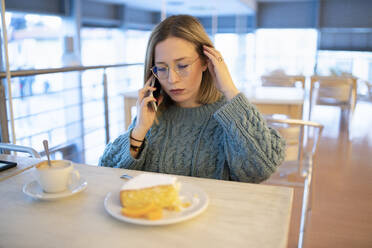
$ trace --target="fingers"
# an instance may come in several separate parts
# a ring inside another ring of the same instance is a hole
[[[216,50],[206,46],[202,46],[206,49],[204,49],[204,54],[209,58],[207,62],[208,68],[214,80],[216,80],[216,71],[215,69],[219,64],[218,58],[216,56],[220,53],[216,51]],[[212,49],[213,51],[215,53],[212,53]]]
[[[149,91],[153,91],[152,92],[157,89],[155,87],[151,87],[151,83],[154,77],[152,74],[149,79],[146,82],[143,88],[138,91],[138,100],[141,101],[143,100],[143,98],[149,95]]]
[[[154,77],[152,74],[146,82],[144,86],[149,86],[150,85],[152,80]]]
[[[147,86],[143,88],[144,89],[139,90],[138,98],[137,100],[137,104],[141,105],[144,100],[148,98],[153,98],[153,96],[152,91],[153,93],[156,89],[155,87]]]
[[[207,61],[207,65],[210,70],[213,70],[213,64],[211,60],[210,59]]]
[[[151,96],[144,98],[141,104],[146,104],[150,102],[156,102],[157,101],[156,98],[152,97],[154,96]]]
[[[141,103],[141,108],[145,108],[146,106],[150,107],[148,108],[154,111],[156,111],[156,105],[157,101],[153,96],[149,96],[149,97],[144,98],[142,102]],[[153,109],[149,103],[151,103],[154,102],[155,104],[155,109]]]
[[[208,59],[207,64],[209,70],[212,75],[213,77],[214,75],[214,66],[212,61],[210,60],[212,59]]]
[[[153,93],[156,89],[156,87],[152,87],[151,84],[154,78],[154,77],[152,74],[149,79],[146,82],[143,88],[138,91],[138,95],[137,106],[141,108],[142,109],[147,106],[148,106],[148,103],[152,102],[156,102],[156,100],[153,96],[152,91]]]
[[[208,57],[210,61],[216,60],[216,59],[211,53],[206,50],[204,50],[204,54]]]
[[[205,45],[203,45],[203,50],[205,55],[215,63],[216,62],[222,62],[223,60],[222,56],[221,56],[220,52],[213,48]]]
[[[212,67],[219,66],[220,62],[222,61],[222,57],[218,57],[221,59],[216,58],[216,56],[205,50],[204,49],[204,53],[209,59],[210,65],[208,62],[208,66],[210,70],[211,68]]]

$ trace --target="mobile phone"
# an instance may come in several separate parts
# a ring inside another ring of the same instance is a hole
[[[3,171],[17,166],[17,163],[16,162],[4,161],[0,160],[0,171]]]
[[[160,83],[159,83],[157,78],[153,77],[151,81],[150,87],[156,87],[156,90],[153,92],[150,91],[148,94],[153,96],[154,98],[158,100],[160,95],[161,87]],[[148,105],[156,112],[157,110],[157,104],[156,102],[152,102]]]
[[[153,93],[154,98],[158,100],[160,96],[161,92],[161,85],[158,79],[156,78],[154,78],[154,86],[152,86],[156,88],[156,89]]]

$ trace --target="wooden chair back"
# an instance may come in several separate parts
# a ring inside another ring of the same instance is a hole
[[[295,87],[299,84],[302,88],[305,88],[305,77],[300,75],[296,76],[278,75],[266,75],[261,77],[262,86],[268,86],[287,87]]]

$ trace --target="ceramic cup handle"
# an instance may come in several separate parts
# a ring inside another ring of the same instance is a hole
[[[80,178],[80,172],[79,174],[78,170],[72,170],[70,174],[69,180],[68,183],[68,187],[70,188],[77,184],[79,182]]]

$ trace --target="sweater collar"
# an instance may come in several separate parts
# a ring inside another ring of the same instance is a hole
[[[218,109],[223,105],[226,101],[225,97],[222,97],[214,103],[201,105],[201,106],[190,108],[183,108],[175,105],[171,106],[163,113],[165,118],[168,119],[173,120],[177,119],[178,120],[189,120],[193,121],[202,120],[208,118]]]

